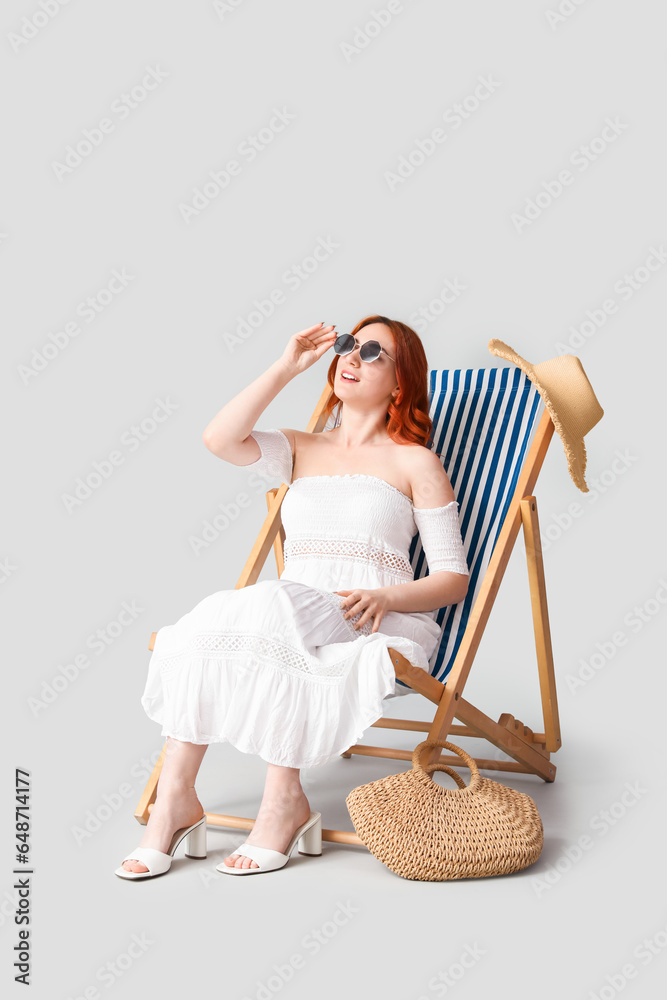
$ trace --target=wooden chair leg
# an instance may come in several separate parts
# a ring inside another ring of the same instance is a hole
[[[556,686],[543,561],[536,498],[531,496],[522,499],[521,504],[534,630],[546,743],[546,749],[551,752],[557,751],[561,745],[561,737],[558,710]]]
[[[160,755],[154,767],[135,810],[135,816],[139,823],[143,825],[147,824],[150,812],[150,808],[155,801],[157,793],[157,786],[163,763],[166,755],[167,747],[167,742],[165,741]]]

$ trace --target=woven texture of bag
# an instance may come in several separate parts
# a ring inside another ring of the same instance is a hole
[[[530,796],[481,776],[474,758],[450,742],[426,740],[414,749],[411,770],[377,780],[353,789],[345,800],[357,835],[376,858],[402,878],[432,881],[499,875],[518,871],[537,861],[543,848],[543,826],[536,804]],[[444,747],[458,754],[471,771],[471,780],[467,786],[461,776],[446,764],[437,762],[422,766],[421,758],[426,749]],[[459,787],[455,789],[444,787],[432,779],[432,770],[443,770],[452,776]]]

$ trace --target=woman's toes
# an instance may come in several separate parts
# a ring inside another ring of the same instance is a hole
[[[245,856],[235,853],[224,858],[224,864],[230,867],[248,867],[244,862],[250,860]]]
[[[122,867],[127,871],[140,873],[148,871],[147,867],[140,862],[139,861],[130,859],[122,863]]]
[[[236,854],[231,855],[224,859],[224,863],[231,867],[241,868],[254,867],[259,867],[255,861],[246,856],[234,853]]]

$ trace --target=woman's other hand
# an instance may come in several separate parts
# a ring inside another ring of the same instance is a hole
[[[384,614],[391,611],[388,591],[384,588],[364,589],[334,591],[334,593],[346,597],[341,603],[341,607],[344,611],[344,618],[348,619],[363,611],[365,612],[353,627],[358,630],[371,618],[373,618],[373,626],[371,632],[375,634],[378,630]]]
[[[322,323],[318,323],[291,336],[286,346],[280,361],[291,372],[298,374],[308,369],[332,346],[337,336],[335,329],[335,324],[326,326]]]

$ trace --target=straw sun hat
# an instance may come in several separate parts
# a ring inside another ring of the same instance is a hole
[[[576,356],[565,354],[535,365],[528,362],[501,340],[494,338],[487,343],[491,353],[514,363],[523,370],[540,394],[563,443],[571,477],[581,492],[590,492],[584,477],[587,459],[583,438],[599,421],[604,413],[580,361]]]

